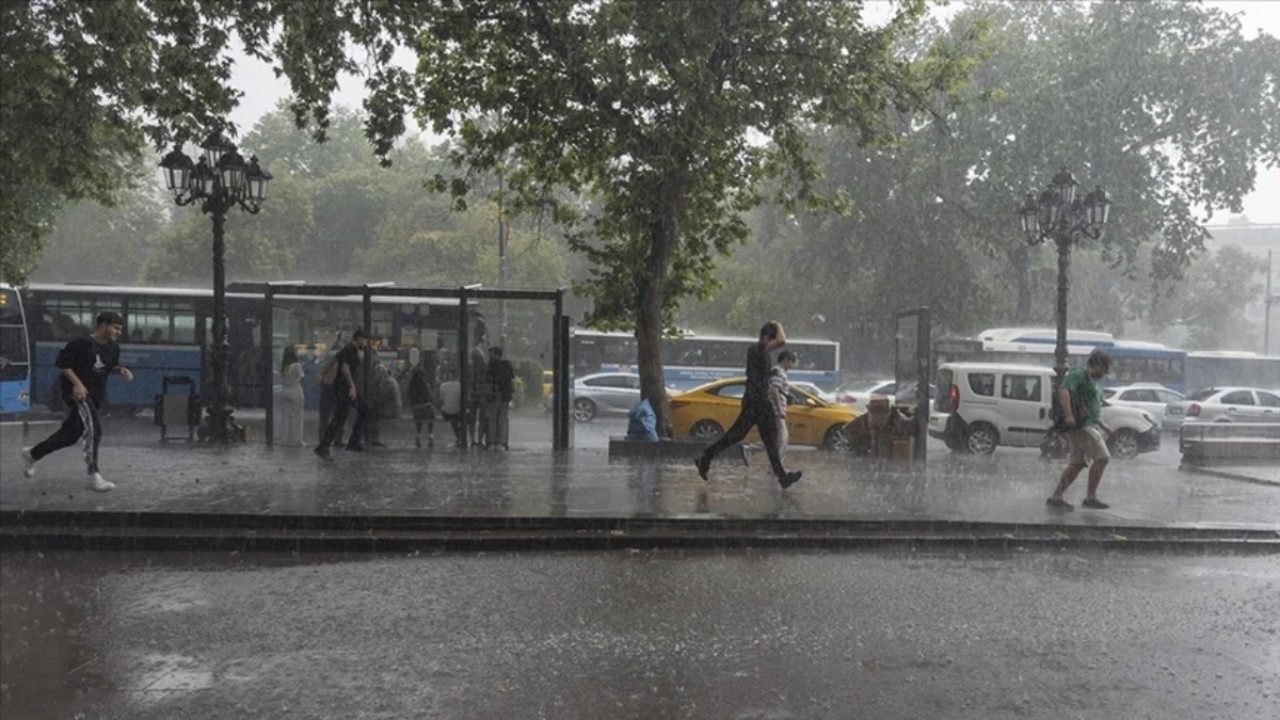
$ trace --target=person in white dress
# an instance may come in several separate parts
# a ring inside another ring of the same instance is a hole
[[[300,447],[304,445],[303,434],[304,412],[304,395],[302,386],[303,372],[296,350],[292,345],[284,348],[281,370],[282,445],[292,447]]]

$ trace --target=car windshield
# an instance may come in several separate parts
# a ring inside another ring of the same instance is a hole
[[[1219,388],[1205,388],[1193,392],[1185,397],[1184,400],[1195,401],[1203,401],[1207,400],[1221,391]]]

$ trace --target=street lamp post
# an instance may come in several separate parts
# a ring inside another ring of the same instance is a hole
[[[1100,185],[1081,200],[1076,198],[1077,181],[1067,169],[1063,168],[1039,196],[1029,193],[1019,211],[1022,228],[1029,244],[1036,246],[1048,240],[1057,245],[1058,261],[1055,360],[1056,386],[1061,383],[1067,371],[1068,362],[1067,341],[1067,302],[1070,280],[1070,257],[1072,246],[1084,239],[1099,240],[1108,221],[1110,201],[1105,191]]]
[[[200,434],[207,439],[222,442],[240,439],[243,430],[234,422],[228,379],[229,348],[227,327],[224,225],[227,211],[237,206],[252,214],[257,214],[266,198],[266,187],[272,176],[261,168],[255,155],[246,165],[234,143],[215,131],[201,145],[204,154],[196,164],[178,146],[161,160],[167,187],[180,207],[200,201],[203,214],[211,215],[213,226],[213,322],[212,397],[208,405],[207,424]]]

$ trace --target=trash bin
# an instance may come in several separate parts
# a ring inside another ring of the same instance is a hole
[[[201,398],[194,392],[195,384],[193,379],[183,376],[165,376],[162,380],[162,392],[155,397],[154,423],[161,428],[161,441],[169,440],[168,433],[185,427],[187,431],[187,442],[193,442],[195,438],[195,431],[200,422],[201,410]]]

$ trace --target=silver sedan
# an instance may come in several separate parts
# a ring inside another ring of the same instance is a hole
[[[1216,422],[1280,422],[1280,394],[1263,389],[1243,387],[1214,387],[1195,391],[1179,401],[1169,403],[1166,408],[1163,426],[1169,430],[1180,428],[1183,423],[1189,421]]]
[[[599,372],[575,379],[571,404],[571,414],[577,422],[589,422],[599,415],[626,415],[641,398],[639,375],[633,373],[619,372]],[[667,391],[669,395],[677,391],[668,386]]]

